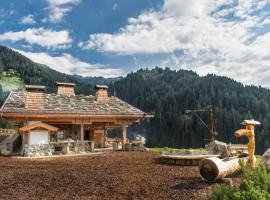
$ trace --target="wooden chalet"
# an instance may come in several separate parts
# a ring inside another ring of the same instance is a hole
[[[108,87],[104,85],[96,85],[95,88],[96,91],[95,96],[75,95],[74,88],[76,84],[68,83],[57,83],[57,94],[48,94],[44,92],[45,86],[29,85],[26,86],[26,92],[11,92],[1,109],[1,117],[6,120],[13,121],[16,126],[18,131],[22,134],[22,144],[32,145],[37,144],[48,144],[57,140],[62,140],[71,139],[74,141],[94,141],[95,147],[100,148],[105,147],[106,141],[106,131],[117,128],[121,128],[122,132],[122,146],[125,146],[127,139],[127,127],[133,123],[140,123],[147,117],[146,113],[113,96],[109,96],[107,91]]]

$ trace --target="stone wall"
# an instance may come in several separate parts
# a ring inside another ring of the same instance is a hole
[[[54,152],[54,146],[49,144],[41,144],[29,145],[25,144],[24,147],[23,156],[30,157],[47,156],[51,156]]]

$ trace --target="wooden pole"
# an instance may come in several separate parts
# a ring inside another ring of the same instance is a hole
[[[128,126],[124,125],[122,127],[122,150],[125,150],[125,146],[127,137],[126,136],[127,131],[127,127]]]
[[[209,111],[210,117],[209,115],[210,123],[210,136],[212,143],[215,139],[214,138],[214,122],[213,111],[212,106],[209,106]]]
[[[81,123],[81,127],[80,136],[80,140],[81,142],[84,141],[84,125],[85,124]]]
[[[241,166],[239,161],[245,162],[247,161],[247,157],[245,158],[238,158],[230,159],[226,160],[226,159],[223,160],[219,158],[214,157],[210,157],[210,158],[203,159],[200,163],[199,167],[200,173],[202,177],[209,181],[215,181],[223,178],[227,176],[237,172],[241,170]]]

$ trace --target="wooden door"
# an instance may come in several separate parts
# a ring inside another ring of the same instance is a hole
[[[104,148],[105,144],[104,130],[94,130],[93,134],[94,136],[95,147],[100,148]]]

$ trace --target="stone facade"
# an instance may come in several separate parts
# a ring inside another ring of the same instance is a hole
[[[27,145],[28,144],[24,145],[23,155],[27,157],[34,157],[45,156],[49,156],[53,155],[53,154],[55,150],[53,145],[47,144],[43,144]]]

